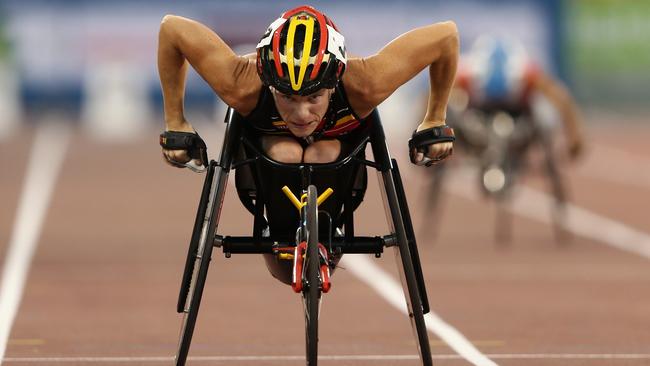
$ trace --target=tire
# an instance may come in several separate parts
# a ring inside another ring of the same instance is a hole
[[[424,317],[423,309],[415,273],[408,248],[408,243],[400,241],[399,246],[395,248],[398,267],[401,271],[400,276],[404,290],[405,298],[414,337],[417,341],[418,350],[423,366],[432,366],[432,359],[426,324]]]
[[[317,192],[315,186],[311,185],[308,187],[306,213],[307,245],[305,273],[308,283],[307,288],[303,290],[303,296],[305,315],[306,341],[306,357],[308,366],[316,366],[318,359],[318,322],[321,292],[319,277],[320,277],[320,263],[318,251],[318,223]]]
[[[204,220],[206,214],[213,176],[214,176],[215,164],[211,162],[208,169],[204,183],[201,196],[198,207],[193,230],[186,259],[177,305],[177,313],[183,313],[194,275],[195,260],[199,252],[199,242]]]
[[[399,183],[394,180],[395,177],[392,172],[384,172],[383,176],[386,193],[386,198],[394,228],[398,244],[394,249],[396,253],[396,258],[402,284],[404,291],[405,299],[414,336],[417,341],[419,355],[423,366],[432,366],[432,359],[426,324],[424,318],[423,302],[421,296],[421,292],[419,288],[416,271],[413,264],[418,262],[413,260],[409,246],[408,237],[396,186]]]
[[[201,253],[195,261],[187,297],[188,307],[184,313],[175,362],[176,366],[181,366],[185,365],[197,319],[203,291],[206,280],[208,270],[208,266],[210,261],[213,247],[211,242],[200,247]]]
[[[210,185],[209,198],[205,212],[206,218],[201,227],[201,232],[206,234],[201,236],[197,243],[198,245],[195,258],[193,258],[191,271],[184,272],[190,275],[187,292],[185,298],[186,304],[182,305],[184,314],[175,362],[176,366],[181,366],[185,365],[197,319],[201,301],[213,250],[213,244],[214,236],[217,230],[220,212],[225,194],[226,185],[228,177],[228,173],[219,167]]]
[[[556,242],[561,245],[569,244],[572,239],[572,234],[566,229],[565,224],[567,221],[567,195],[565,185],[553,151],[552,141],[548,137],[544,136],[541,142],[546,156],[546,169],[554,200],[554,206],[552,212],[553,225]]]

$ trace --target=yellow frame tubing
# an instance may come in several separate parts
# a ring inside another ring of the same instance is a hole
[[[300,211],[307,203],[306,202],[307,195],[303,194],[300,200],[295,196],[288,186],[283,186],[282,190],[295,207]],[[317,207],[328,198],[329,198],[334,191],[330,188],[327,188],[317,199]]]

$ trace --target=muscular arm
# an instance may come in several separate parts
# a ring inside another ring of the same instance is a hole
[[[552,103],[561,115],[564,126],[568,144],[569,152],[572,157],[578,156],[582,148],[582,119],[578,108],[571,95],[565,87],[558,82],[546,75],[541,75],[536,80],[534,86],[538,90]]]
[[[261,85],[259,78],[256,73],[254,61],[248,58],[237,56],[225,42],[215,33],[205,26],[192,20],[177,16],[168,15],[163,18],[159,31],[158,68],[163,93],[166,128],[173,130],[187,130],[188,126],[183,113],[183,103],[188,62],[219,96],[222,100],[242,114],[247,114],[254,108]]]
[[[445,124],[447,103],[456,72],[459,54],[459,40],[456,25],[452,22],[443,22],[415,29],[402,35],[391,42],[375,55],[364,59],[351,59],[348,63],[348,69],[343,78],[352,108],[362,117],[366,116],[378,105],[387,98],[399,87],[414,77],[425,68],[429,67],[430,89],[427,111],[424,119],[417,129],[418,131]],[[452,153],[452,143],[446,142],[431,145],[423,152],[410,151],[413,160],[417,165],[425,162],[424,157],[440,161]]]
[[[353,109],[362,116],[369,114],[374,108],[387,98],[399,87],[414,77],[425,68],[429,67],[430,83],[430,93],[427,111],[424,122],[429,127],[444,123],[447,102],[456,71],[459,51],[459,41],[456,25],[452,22],[443,22],[415,29],[402,35],[391,42],[375,55],[364,59],[351,59],[346,72],[343,77]]]

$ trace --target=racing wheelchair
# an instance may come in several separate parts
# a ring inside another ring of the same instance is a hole
[[[423,365],[432,365],[432,360],[424,316],[430,310],[414,233],[397,162],[389,156],[379,115],[376,110],[363,121],[363,126],[357,129],[351,151],[334,162],[325,164],[287,164],[274,161],[265,155],[244,117],[229,108],[225,121],[227,125],[219,161],[210,160],[205,169],[206,175],[190,241],[176,311],[184,315],[176,357],[176,365],[185,365],[196,323],[209,265],[214,248],[220,248],[227,258],[234,254],[262,254],[272,275],[300,294],[304,305],[307,365],[318,365],[318,323],[320,299],[330,288],[330,274],[344,253],[366,253],[380,257],[385,248],[392,247],[396,254],[410,321],[418,344],[419,355]],[[389,233],[382,236],[366,237],[354,235],[354,211],[362,201],[366,190],[368,166],[377,170],[389,224]],[[231,236],[218,234],[220,214],[229,174],[234,169],[237,192],[240,200],[253,217],[252,236]],[[204,142],[195,134],[174,135],[167,132],[161,135],[161,143],[173,144],[173,140],[183,140],[191,157],[207,159]],[[371,147],[374,161],[366,159],[365,151],[368,143]],[[419,139],[418,144],[432,142]]]
[[[478,168],[477,174],[479,190],[487,197],[494,200],[496,204],[495,229],[495,241],[502,244],[510,242],[512,233],[512,216],[508,208],[512,198],[514,186],[526,172],[528,158],[532,147],[538,145],[544,158],[544,173],[550,185],[554,201],[552,216],[555,238],[560,244],[570,239],[569,233],[564,230],[567,198],[566,188],[553,149],[553,131],[543,123],[530,110],[509,108],[503,105],[496,104],[481,109],[473,108],[458,110],[451,108],[449,112],[449,124],[455,129],[457,140],[456,145],[477,162]],[[446,171],[446,167],[442,165],[441,169],[434,170],[431,184],[429,202],[436,206]]]

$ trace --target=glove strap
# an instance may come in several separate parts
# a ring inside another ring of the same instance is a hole
[[[427,146],[434,144],[445,142],[451,142],[455,141],[454,129],[447,125],[442,125],[423,130],[418,132],[414,132],[408,143],[409,150],[415,149],[422,152]]]
[[[186,150],[190,158],[195,159],[203,159],[205,152],[207,149],[206,144],[198,134],[194,132],[166,131],[160,134],[160,139],[159,141],[162,148],[169,150]],[[203,160],[204,164],[208,163],[204,160]]]

